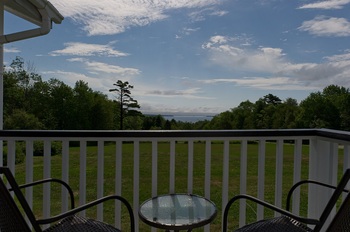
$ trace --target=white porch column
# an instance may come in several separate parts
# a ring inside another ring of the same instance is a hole
[[[4,70],[3,68],[4,52],[3,45],[4,44],[0,43],[0,130],[3,130],[3,85],[3,74]],[[0,36],[3,36],[4,34],[4,1],[0,1]],[[3,142],[4,141],[0,140],[0,166],[3,166]]]
[[[337,185],[337,154],[338,144],[323,140],[320,138],[315,138],[310,140],[309,163],[309,179],[315,180],[333,185]],[[314,218],[319,218],[320,215],[331,196],[333,192],[331,189],[326,188],[313,185],[309,185],[308,198],[309,202],[308,209],[308,216]]]

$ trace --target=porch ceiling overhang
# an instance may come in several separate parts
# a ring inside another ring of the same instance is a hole
[[[41,26],[43,21],[42,15],[39,11],[44,10],[47,12],[47,16],[49,17],[51,21],[57,24],[60,24],[64,18],[58,11],[49,1],[45,0],[3,0],[4,4],[5,10],[17,16],[26,20],[39,26]]]
[[[53,5],[49,1],[45,0],[0,0],[1,2],[2,11],[6,10],[7,11],[36,25],[40,27],[33,29],[27,30],[5,35],[0,35],[0,43],[3,44],[21,40],[35,37],[44,35],[49,33],[52,27],[52,22],[59,24],[63,21],[63,17]],[[5,22],[0,22],[3,24]],[[2,16],[3,19],[3,13]]]

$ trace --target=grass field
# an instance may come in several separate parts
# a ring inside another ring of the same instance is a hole
[[[211,176],[211,199],[218,206],[218,215],[211,225],[211,231],[221,231],[221,216],[222,212],[221,201],[222,187],[223,143],[212,143]],[[140,203],[151,197],[151,177],[152,169],[151,165],[152,143],[140,143]],[[127,143],[123,145],[122,195],[132,204],[133,188],[133,144]],[[164,194],[169,193],[169,164],[170,144],[165,142],[158,145],[158,194]],[[276,147],[275,143],[266,143],[265,199],[273,204],[275,186],[275,160]],[[194,143],[194,194],[204,195],[205,143]],[[187,192],[187,143],[178,143],[176,147],[176,182],[175,186],[176,192]],[[97,183],[97,147],[89,146],[87,150],[87,202],[96,199],[96,186],[103,183]],[[115,170],[115,143],[110,143],[105,145],[104,195],[114,194]],[[230,144],[230,183],[229,198],[239,193],[240,151],[240,144]],[[248,144],[248,193],[256,196],[257,188],[257,182],[258,144]],[[293,172],[293,162],[294,146],[290,144],[284,144],[283,189],[286,194],[292,184]],[[70,147],[70,160],[69,181],[71,186],[75,191],[76,203],[79,197],[79,147]],[[54,215],[60,211],[60,188],[53,186],[51,191],[52,197],[51,211]],[[61,178],[61,155],[52,156],[51,177]],[[41,217],[42,193],[41,189],[34,189],[34,212]],[[34,157],[34,179],[41,179],[43,172],[43,157]],[[308,146],[303,146],[302,178],[308,178]],[[106,222],[113,223],[114,217],[113,208],[114,204],[105,204],[104,215]],[[16,169],[16,178],[20,183],[24,183],[25,173],[25,164],[17,164]],[[250,206],[248,212],[249,221],[255,221],[254,207]],[[231,226],[237,226],[237,206],[232,209],[232,219],[236,221]],[[140,231],[150,231],[149,227],[140,221]],[[88,211],[87,215],[94,217],[95,211]],[[127,220],[126,210],[123,210],[123,220]],[[127,232],[127,226],[123,224],[123,230]],[[307,204],[303,202],[303,211]],[[203,229],[197,229],[196,231],[203,231]]]

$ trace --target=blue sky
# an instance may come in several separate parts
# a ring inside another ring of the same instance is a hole
[[[54,24],[52,31],[47,35],[4,45],[5,51],[4,61],[7,66],[17,56],[23,57],[44,79],[57,78],[72,86],[79,80],[87,82],[92,89],[108,95],[111,99],[115,96],[108,91],[117,80],[129,81],[134,87],[131,94],[140,103],[142,112],[176,113],[180,112],[195,113],[219,113],[235,107],[243,101],[249,100],[253,102],[270,93],[274,94],[284,100],[289,97],[294,98],[299,102],[304,99],[312,92],[320,91],[326,86],[334,84],[350,88],[350,0],[330,0],[326,1],[306,0],[98,0],[50,0],[65,18],[61,25]],[[9,14],[5,14],[5,34],[37,27]]]

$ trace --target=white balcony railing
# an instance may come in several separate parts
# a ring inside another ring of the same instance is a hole
[[[0,138],[7,147],[7,165],[16,173],[15,161],[16,157],[16,143],[24,141],[26,145],[25,170],[25,182],[33,181],[34,166],[33,147],[34,141],[43,141],[44,145],[43,172],[43,178],[51,177],[52,171],[51,145],[53,141],[62,141],[62,151],[61,178],[69,183],[69,171],[75,164],[70,164],[70,142],[76,141],[80,144],[79,153],[79,205],[87,202],[87,173],[89,166],[87,159],[87,144],[91,141],[97,142],[96,163],[97,161],[96,186],[97,197],[102,197],[105,184],[98,184],[104,182],[104,170],[109,161],[104,159],[106,143],[112,141],[116,143],[115,158],[115,183],[106,183],[114,186],[115,194],[123,195],[123,169],[128,168],[123,165],[123,142],[133,143],[133,165],[132,202],[135,215],[137,232],[139,228],[137,211],[140,204],[140,192],[145,190],[140,187],[141,167],[145,164],[142,157],[143,152],[141,144],[148,142],[151,146],[150,166],[151,170],[150,197],[159,194],[159,176],[164,174],[158,172],[160,165],[158,147],[165,142],[169,144],[169,160],[166,164],[169,170],[168,187],[168,192],[176,192],[177,188],[175,184],[177,177],[176,162],[178,153],[177,148],[179,143],[187,142],[187,163],[181,166],[187,170],[187,192],[192,193],[196,180],[194,176],[197,169],[194,157],[199,152],[195,152],[194,144],[200,141],[204,147],[203,155],[204,165],[200,170],[204,170],[203,181],[203,196],[211,198],[212,189],[216,183],[212,183],[212,160],[217,158],[217,154],[212,154],[212,147],[214,143],[221,147],[222,168],[220,192],[221,204],[219,208],[223,209],[231,195],[230,188],[233,178],[230,174],[230,169],[237,169],[239,173],[238,179],[234,181],[234,185],[239,185],[237,193],[245,193],[247,189],[249,169],[248,156],[248,141],[256,141],[258,146],[256,194],[259,198],[264,199],[266,189],[270,187],[265,181],[266,165],[266,147],[267,143],[273,142],[276,146],[274,170],[274,204],[282,206],[283,193],[282,188],[285,178],[286,172],[291,173],[293,182],[301,180],[303,160],[306,155],[308,162],[308,178],[323,181],[335,185],[338,181],[338,174],[350,166],[350,133],[341,131],[319,129],[303,130],[249,130],[209,131],[5,131],[0,131]],[[320,191],[315,188],[309,188],[308,211],[308,216],[316,218],[324,205],[322,204],[332,192]],[[287,141],[293,148],[294,153],[288,162],[294,162],[293,170],[284,170],[284,145]],[[50,186],[45,186],[43,192],[44,201],[43,212],[44,217],[50,215]],[[239,219],[240,226],[245,224],[245,206],[243,201],[240,208]],[[293,213],[299,213],[299,194],[296,194],[293,203]],[[62,211],[67,210],[68,206],[68,196],[62,192]],[[240,152],[230,150],[230,143],[239,141],[240,147]],[[24,193],[30,204],[33,205],[33,190],[29,190]],[[239,166],[235,166],[230,158],[233,153],[239,157]],[[309,143],[309,154],[303,154],[302,149],[303,143]],[[257,207],[257,219],[263,218],[264,214],[263,208]],[[103,217],[103,210],[102,206],[97,209],[97,216],[101,221]],[[117,217],[115,226],[120,226],[121,220]],[[345,154],[338,154],[340,146]],[[210,231],[210,226],[206,226],[204,231]],[[116,207],[116,212],[120,211],[120,207]]]

